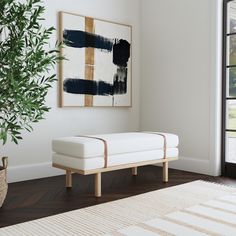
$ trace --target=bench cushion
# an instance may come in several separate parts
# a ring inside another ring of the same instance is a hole
[[[162,136],[155,134],[146,133],[138,132],[130,132],[128,133],[120,133],[97,135],[87,135],[101,138],[107,141],[108,147],[108,156],[127,153],[140,152],[148,151],[152,150],[163,149],[164,145],[164,140]],[[52,148],[54,152],[64,155],[74,157],[84,158],[88,158],[99,157],[104,156],[104,145],[102,141],[94,139],[83,137],[76,136],[74,137],[67,137],[55,139],[52,142]],[[162,133],[166,136],[167,144],[167,148],[174,148],[178,146],[179,140],[177,135],[172,134]]]
[[[54,153],[53,156],[53,163],[56,164],[63,166],[81,170],[90,170],[94,169],[103,168],[104,166],[104,156],[97,157],[84,159],[85,158],[81,158],[68,156],[61,154]],[[159,149],[159,150],[146,151],[142,152],[138,152],[122,154],[112,155],[108,157],[108,166],[114,166],[118,165],[129,164],[139,162],[157,160],[162,159],[164,154],[163,150]],[[178,149],[176,148],[168,148],[167,151],[167,159],[173,157],[177,157],[178,155]]]

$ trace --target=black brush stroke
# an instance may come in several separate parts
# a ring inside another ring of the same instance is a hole
[[[130,43],[127,41],[122,39],[118,40],[116,39],[114,44],[113,47],[113,63],[118,66],[121,67],[127,67],[127,64],[130,57]]]
[[[128,69],[124,67],[118,67],[117,70],[116,74],[114,76],[114,80],[113,84],[114,94],[126,94],[127,92],[127,77]]]
[[[90,47],[105,50],[109,52],[113,52],[113,63],[118,66],[123,67],[127,67],[127,64],[130,57],[130,44],[127,40],[121,39],[115,39],[113,40],[102,36],[87,32],[78,30],[71,30],[65,29],[63,32],[63,36],[65,45],[76,48],[86,48]]]
[[[116,74],[114,77],[114,84],[111,84],[104,81],[97,81],[80,79],[68,78],[64,80],[63,87],[64,92],[65,92],[73,94],[96,95],[105,96],[112,96],[118,94],[123,94],[127,93],[127,76],[124,77],[124,76],[119,73],[119,75]]]
[[[106,38],[102,36],[87,32],[78,30],[71,30],[65,29],[63,32],[63,36],[64,42],[67,46],[77,48],[86,48],[90,47],[105,50],[111,53],[113,46],[113,40]]]

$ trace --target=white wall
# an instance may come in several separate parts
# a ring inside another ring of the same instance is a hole
[[[175,168],[215,175],[219,174],[220,160],[220,77],[221,31],[221,0],[141,0],[142,4],[136,0],[69,0],[63,1],[51,0],[46,2],[46,26],[57,25],[57,12],[62,10],[133,25],[133,105],[132,109],[120,108],[57,108],[57,101],[58,93],[56,84],[50,92],[46,103],[53,108],[46,116],[45,120],[35,125],[32,134],[25,133],[22,141],[18,146],[11,144],[0,148],[0,156],[5,155],[9,156],[10,165],[9,172],[9,182],[53,175],[62,173],[50,167],[51,153],[51,139],[55,137],[80,134],[132,131],[140,129],[145,130],[154,130],[177,133],[180,137],[180,147],[181,161],[172,164]],[[53,45],[56,38],[56,33],[51,41]]]
[[[35,125],[32,133],[25,133],[23,136],[23,141],[17,146],[13,144],[9,144],[4,147],[0,146],[0,156],[6,155],[9,156],[9,182],[14,181],[53,175],[59,173],[50,167],[51,155],[51,140],[55,137],[67,136],[79,134],[84,134],[131,131],[139,129],[139,105],[140,61],[140,6],[139,0],[68,0],[64,1],[58,0],[45,1],[46,11],[45,15],[46,21],[46,26],[53,26],[57,27],[57,11],[66,11],[113,21],[129,24],[133,26],[133,89],[133,107],[129,109],[125,108],[57,108],[58,93],[56,84],[50,91],[48,96],[47,103],[53,109],[46,115],[46,119]],[[52,45],[55,45],[56,35],[56,31],[51,40]]]
[[[181,159],[179,162],[173,163],[172,167],[186,170],[215,175],[219,174],[220,160],[219,152],[220,130],[220,65],[221,42],[221,1],[211,0],[142,0],[142,48],[141,52],[142,66],[141,99],[141,130],[156,130],[166,132],[172,132],[178,134],[180,138],[180,153]]]

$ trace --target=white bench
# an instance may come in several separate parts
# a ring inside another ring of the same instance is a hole
[[[72,187],[72,172],[84,175],[95,174],[95,197],[101,197],[101,173],[111,171],[128,168],[132,168],[132,174],[137,176],[137,167],[142,166],[163,163],[163,181],[168,183],[168,162],[173,161],[178,159],[178,148],[179,140],[177,135],[164,133],[150,132],[131,132],[127,133],[120,133],[97,135],[80,136],[59,138],[52,141],[52,147],[53,151],[52,166],[66,171],[66,187]]]

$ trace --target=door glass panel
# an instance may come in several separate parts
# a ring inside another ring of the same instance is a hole
[[[236,97],[236,68],[234,67],[227,69],[227,97]]]
[[[236,1],[232,1],[228,3],[228,12],[227,27],[227,33],[235,33],[236,31]]]
[[[236,100],[228,100],[227,102],[226,119],[227,125],[227,129],[231,129],[236,130]]]
[[[226,158],[226,162],[232,163],[236,163],[236,132],[227,132],[226,135],[226,154],[225,152]]]
[[[226,41],[228,41],[227,54],[227,65],[236,65],[236,35],[230,35],[232,36],[228,36],[228,40]]]

